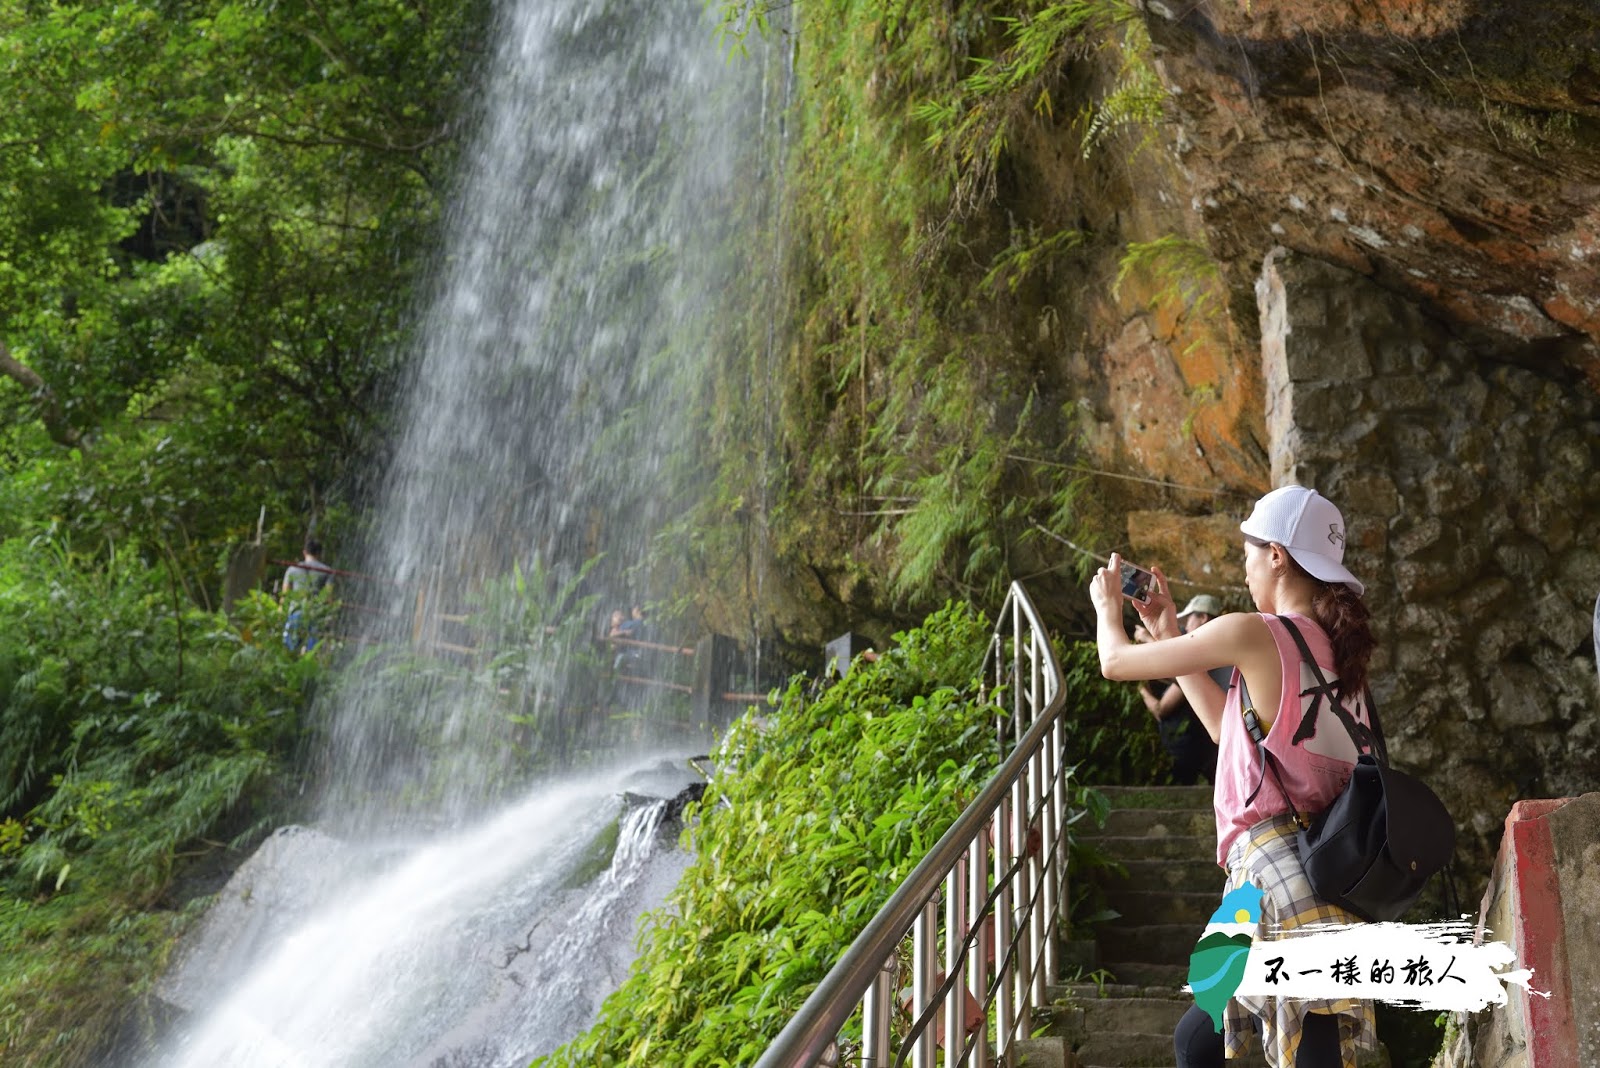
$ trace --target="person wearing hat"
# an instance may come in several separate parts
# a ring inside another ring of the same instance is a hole
[[[1170,682],[1142,682],[1138,690],[1146,706],[1156,720],[1161,744],[1172,760],[1172,780],[1179,785],[1195,785],[1202,777],[1209,783],[1214,781],[1218,748],[1195,712],[1182,687]],[[1179,628],[1185,634],[1223,613],[1217,597],[1201,593],[1193,598],[1176,617]],[[1222,667],[1208,672],[1216,686],[1204,694],[1207,704],[1220,708],[1231,677],[1232,667]],[[1148,635],[1148,631],[1141,625],[1139,634]]]
[[[1181,629],[1165,575],[1153,566],[1157,589],[1135,610],[1156,641],[1135,645],[1124,629],[1119,556],[1097,572],[1090,586],[1102,672],[1108,679],[1129,681],[1175,677],[1219,751],[1213,795],[1218,834],[1217,858],[1226,874],[1225,893],[1250,882],[1263,891],[1258,939],[1274,938],[1309,923],[1357,924],[1359,918],[1316,897],[1305,878],[1296,846],[1296,812],[1319,813],[1337,797],[1371,738],[1365,699],[1368,663],[1375,644],[1362,584],[1343,563],[1347,532],[1342,514],[1331,501],[1309,488],[1290,485],[1264,495],[1241,526],[1246,581],[1256,612],[1227,613],[1186,631]],[[1178,1068],[1224,1064],[1224,1057],[1242,1057],[1259,1040],[1271,1068],[1332,1068],[1378,1050],[1372,1001],[1309,998],[1233,997],[1223,1012],[1221,1031],[1200,1007],[1191,1005],[1174,1033]],[[1282,772],[1282,782],[1264,774],[1251,722]],[[1293,635],[1299,633],[1330,686],[1320,691]],[[1235,683],[1219,701],[1209,671],[1229,665]]]

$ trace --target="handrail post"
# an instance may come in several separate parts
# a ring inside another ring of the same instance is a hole
[[[1026,869],[1028,886],[1028,916],[1030,947],[1027,966],[1022,977],[1028,989],[1028,1004],[1032,1010],[1045,1004],[1045,993],[1042,977],[1042,961],[1046,953],[1045,906],[1043,895],[1043,877],[1044,823],[1039,803],[1042,798],[1042,753],[1036,753],[1029,763],[1029,774],[1026,786],[1029,812],[1036,814],[1025,830],[1029,851]]]
[[[1059,900],[1057,894],[1059,854],[1058,841],[1060,830],[1057,802],[1063,785],[1058,776],[1060,755],[1052,745],[1041,746],[1040,761],[1040,779],[1042,786],[1040,796],[1042,877],[1041,902],[1044,912],[1044,967],[1039,995],[1041,1004],[1048,995],[1047,987],[1058,978],[1058,946]]]
[[[863,1033],[861,1059],[861,1068],[885,1068],[892,1063],[891,1030],[891,1010],[896,971],[896,958],[891,955],[879,969],[867,991],[863,1001]]]
[[[1009,823],[1010,800],[1008,796],[995,809],[992,848],[994,876],[997,890],[994,912],[996,1049],[997,1054],[1003,1063],[1008,1063],[1014,1017],[1013,1010],[1012,984],[1009,976],[1001,970],[1002,962],[1009,953],[1012,939],[1012,886],[1003,884],[1012,863],[1012,840]]]
[[[1014,1038],[1026,1037],[1032,1008],[1032,989],[1027,977],[1033,958],[1033,946],[1030,913],[1032,863],[1029,848],[1028,764],[1024,764],[1021,776],[1012,785],[1011,821],[1012,855],[1019,868],[1014,880],[1011,903],[1013,914],[1013,938],[1016,946],[1012,956],[1011,984],[1014,990]]]
[[[958,976],[961,970],[960,951],[970,929],[969,925],[966,874],[969,854],[963,852],[945,878],[944,889],[945,920],[944,975],[948,977]],[[953,981],[944,1006],[943,1037],[946,1068],[954,1068],[965,1036],[967,986],[958,978]]]
[[[933,992],[937,987],[938,948],[937,943],[937,910],[935,901],[930,899],[925,904],[914,927],[913,944],[912,1006],[911,1015],[915,1018],[930,1001]],[[915,1036],[912,1052],[912,1068],[934,1068],[936,1028],[928,1027]]]
[[[968,969],[969,986],[975,998],[987,998],[989,980],[988,963],[994,952],[994,941],[992,924],[970,910],[979,907],[986,897],[988,886],[985,861],[990,849],[989,831],[986,824],[979,827],[967,857],[968,897],[970,901],[968,924],[979,925],[979,934],[974,950],[969,956]],[[990,1062],[990,1049],[988,1043],[988,1020],[986,1014],[975,1037],[973,1055],[970,1059],[971,1068],[987,1068]]]

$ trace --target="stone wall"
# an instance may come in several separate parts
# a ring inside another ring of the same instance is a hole
[[[1589,621],[1600,582],[1600,407],[1581,379],[1556,380],[1520,341],[1492,335],[1464,337],[1425,315],[1416,305],[1341,267],[1276,249],[1266,257],[1257,286],[1273,483],[1298,482],[1322,490],[1346,512],[1348,563],[1366,582],[1381,647],[1374,664],[1374,691],[1397,763],[1425,773],[1463,823],[1464,845],[1484,852],[1513,800],[1581,793],[1600,783],[1600,700]]]

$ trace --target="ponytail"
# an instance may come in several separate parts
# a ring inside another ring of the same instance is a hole
[[[1336,686],[1340,700],[1363,693],[1367,685],[1368,663],[1376,643],[1370,628],[1371,615],[1361,595],[1343,583],[1327,583],[1318,581],[1312,604],[1312,616],[1330,637],[1335,669],[1339,676]]]
[[[1290,565],[1295,571],[1311,580],[1315,587],[1312,598],[1311,615],[1330,638],[1335,670],[1339,676],[1334,686],[1341,703],[1347,696],[1360,696],[1367,687],[1368,663],[1376,644],[1370,625],[1371,615],[1361,595],[1343,583],[1330,583],[1313,577],[1286,551]]]

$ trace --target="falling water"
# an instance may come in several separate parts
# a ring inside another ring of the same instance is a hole
[[[704,373],[705,327],[741,269],[727,258],[729,212],[762,109],[754,103],[761,64],[724,58],[699,0],[503,0],[474,127],[447,216],[441,266],[428,299],[369,552],[350,563],[371,580],[346,583],[345,598],[365,601],[366,631],[349,645],[366,651],[317,710],[324,747],[317,824],[340,842],[346,855],[298,879],[319,888],[319,906],[237,974],[220,977],[218,995],[157,1062],[165,1066],[485,1068],[522,1063],[580,1031],[628,963],[638,912],[661,900],[682,863],[658,850],[650,808],[627,814],[609,873],[584,887],[567,887],[596,838],[621,817],[627,770],[577,773],[529,787],[528,766],[549,775],[556,736],[527,727],[617,703],[596,682],[608,662],[589,651],[598,610],[665,596],[651,567],[652,541],[695,491],[683,483],[698,433],[689,404]],[[412,657],[445,648],[444,628],[470,609],[496,624],[475,631],[478,656]],[[700,748],[638,719],[631,742],[657,758]]]
[[[361,570],[381,577],[389,639],[435,635],[441,619],[464,612],[487,587],[505,592],[520,568],[528,601],[566,602],[503,618],[505,633],[476,633],[477,643],[536,642],[540,635],[514,631],[548,627],[574,598],[562,596],[586,562],[595,568],[581,588],[606,593],[599,610],[652,599],[651,541],[694,489],[680,484],[700,445],[689,401],[704,374],[705,330],[734,266],[725,224],[747,130],[755,124],[753,64],[727,61],[695,0],[515,0],[497,32],[498,50],[485,82],[481,123],[448,218],[444,264],[424,327],[373,551]],[[392,820],[406,797],[459,811],[479,802],[501,771],[503,718],[484,708],[482,685],[467,694],[407,680],[400,698],[382,671],[365,674],[341,700],[332,728],[330,810],[343,819]],[[572,707],[570,667],[553,654],[537,656],[521,682]]]

